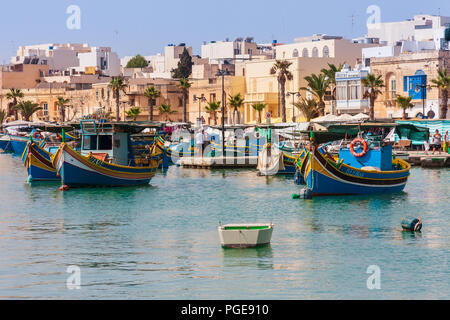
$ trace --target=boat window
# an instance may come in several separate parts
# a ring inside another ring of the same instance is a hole
[[[101,150],[112,150],[113,145],[112,144],[112,135],[99,135],[98,143],[99,143],[98,149]]]
[[[97,136],[95,135],[84,135],[83,138],[83,150],[97,150]]]

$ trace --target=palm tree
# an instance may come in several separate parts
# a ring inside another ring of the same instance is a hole
[[[448,105],[448,101],[450,85],[450,77],[447,72],[447,68],[442,69],[444,70],[438,70],[438,77],[435,79],[431,80],[434,85],[432,86],[439,89],[441,98],[440,103],[440,113],[439,118],[442,119],[446,119],[447,117]]]
[[[339,64],[339,66],[337,66],[333,64],[328,63],[328,69],[325,68],[320,71],[325,75],[326,79],[328,79],[329,85],[333,85],[332,92],[332,98],[334,102],[336,99],[336,73],[340,72],[343,68],[345,64]]]
[[[321,74],[317,75],[313,74],[304,78],[308,82],[308,87],[302,87],[301,90],[306,90],[312,93],[318,100],[318,104],[319,116],[323,116],[325,112],[325,104],[324,100],[328,86],[329,88],[330,79],[326,79],[326,74]]]
[[[191,86],[191,84],[188,79],[184,78],[180,78],[179,81],[178,87],[182,90],[183,94],[183,122],[187,122],[187,103],[189,95],[189,90]]]
[[[301,111],[303,115],[306,119],[306,122],[310,122],[312,118],[313,119],[316,118],[319,114],[318,102],[314,99],[303,99],[299,102],[295,103],[295,107],[296,107]]]
[[[399,106],[403,111],[403,118],[401,119],[405,120],[407,119],[406,112],[407,109],[409,108],[413,108],[414,106],[415,105],[411,103],[412,97],[413,96],[409,96],[407,97],[398,95],[396,99],[397,103]]]
[[[23,98],[24,96],[23,92],[19,89],[11,88],[9,92],[6,95],[7,100],[11,100],[13,101],[12,103],[11,110],[15,110],[14,111],[15,120],[18,120],[18,113],[16,107],[19,101],[19,99]]]
[[[60,110],[62,124],[63,123],[65,122],[65,109],[68,104],[70,101],[70,99],[65,99],[62,97],[58,97],[57,100],[57,106],[58,106]]]
[[[5,110],[0,110],[0,126],[1,126],[6,118],[7,114]]]
[[[293,74],[288,70],[292,63],[286,60],[276,60],[276,61],[270,72],[272,74],[277,74],[277,79],[280,86],[281,105],[282,105],[281,111],[282,115],[282,121],[286,123],[286,98],[285,89],[286,81],[288,80],[292,80],[293,78]]]
[[[240,117],[239,108],[244,104],[244,100],[241,95],[239,92],[238,94],[234,95],[235,96],[229,95],[229,100],[228,102],[230,106],[234,108],[233,115],[234,124],[236,124],[240,122],[239,119]],[[236,117],[238,120],[239,121],[236,121]]]
[[[31,102],[32,101],[22,101],[14,108],[18,111],[19,111],[25,121],[30,121],[30,120],[34,113],[38,111],[43,109],[43,108],[39,106],[39,104]]]
[[[134,120],[132,121],[136,121],[137,118],[141,112],[141,109],[138,107],[133,107],[129,109],[131,110],[126,111],[126,115],[131,118]]]
[[[120,93],[121,91],[125,93],[126,93],[127,84],[126,83],[123,77],[114,77],[111,81],[109,85],[109,86],[113,91],[115,95],[116,99],[116,121],[119,121],[120,115]]]
[[[153,121],[153,111],[154,103],[157,98],[161,96],[161,92],[158,90],[153,86],[149,87],[144,91],[144,96],[148,98],[149,112],[149,121]]]
[[[217,125],[217,111],[220,107],[221,106],[221,102],[219,100],[218,102],[214,101],[209,103],[208,104],[205,108],[207,111],[213,115],[215,125]]]
[[[366,78],[361,80],[366,90],[363,97],[370,100],[370,103],[369,116],[372,121],[375,119],[374,113],[374,109],[375,101],[377,98],[379,94],[381,94],[380,88],[384,87],[384,83],[381,75],[377,76],[373,74],[368,74]]]
[[[265,103],[256,103],[252,105],[252,108],[258,112],[258,123],[260,124],[262,121],[262,116],[261,114],[263,110],[267,107],[267,104]]]
[[[171,110],[171,105],[169,104],[162,104],[158,107],[161,114],[162,115],[166,114],[166,121],[170,121],[170,115],[178,112],[175,110]]]

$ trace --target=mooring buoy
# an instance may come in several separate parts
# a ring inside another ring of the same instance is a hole
[[[408,217],[404,217],[401,222],[402,228],[405,230],[416,232],[420,232],[422,228],[422,220],[419,218]]]
[[[69,191],[70,188],[66,185],[62,185],[59,189],[59,191]]]

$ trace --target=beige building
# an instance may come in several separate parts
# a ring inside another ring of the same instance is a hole
[[[190,122],[195,123],[197,119],[203,117],[206,124],[214,125],[214,116],[206,111],[205,107],[211,102],[218,101],[222,102],[222,77],[216,77],[208,79],[195,79],[191,80],[191,87],[189,93],[189,99],[188,118]],[[239,93],[244,97],[246,90],[245,77],[241,76],[225,76],[224,79],[225,105],[225,123],[229,123],[229,119],[231,119],[232,110],[228,106],[228,100],[230,95],[235,95]],[[222,118],[221,107],[217,114],[217,120],[218,124],[221,124]],[[204,97],[206,101],[202,101],[199,99],[195,102],[193,97]]]
[[[439,69],[450,66],[450,51],[429,51],[427,52],[409,53],[401,54],[398,56],[382,58],[375,58],[371,59],[371,72],[378,75],[382,75],[386,87],[382,89],[383,93],[378,98],[375,105],[375,118],[398,118],[402,116],[402,111],[397,107],[395,99],[397,95],[408,96],[413,96],[412,103],[416,106],[406,111],[409,117],[415,117],[420,116],[424,111],[426,116],[433,116],[429,118],[439,118],[439,89],[432,87],[431,80],[437,78]],[[426,90],[421,86],[426,84]]]

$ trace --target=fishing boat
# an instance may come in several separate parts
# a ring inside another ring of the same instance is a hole
[[[8,136],[10,135],[2,135],[0,138],[0,152],[8,153],[12,153],[13,151],[12,145],[11,142],[11,138]]]
[[[52,154],[43,148],[43,143],[39,145],[32,141],[29,141],[25,149],[22,159],[23,160],[28,173],[28,181],[56,181],[60,180],[56,170],[52,162]]]
[[[402,192],[406,185],[410,172],[411,166],[405,161],[401,159],[393,159],[392,154],[392,144],[379,141],[360,138],[355,138],[350,145],[341,148],[337,159],[329,154],[322,148],[318,147],[315,143],[311,143],[308,152],[303,160],[299,160],[298,165],[300,176],[303,177],[306,189],[311,196],[355,195],[385,193],[395,193]]]
[[[152,150],[148,149],[148,156],[146,160],[140,157],[138,163],[134,155],[130,136],[140,132],[147,128],[156,128],[154,124],[143,125],[124,123],[97,123],[92,120],[80,122],[81,133],[82,137],[81,152],[77,152],[66,143],[62,143],[55,155],[52,162],[61,178],[63,184],[69,187],[92,186],[131,186],[148,184],[155,175],[160,161],[152,158]]]
[[[225,248],[251,248],[270,244],[273,231],[273,224],[233,224],[221,225],[220,223],[218,230],[221,243],[221,246]]]

